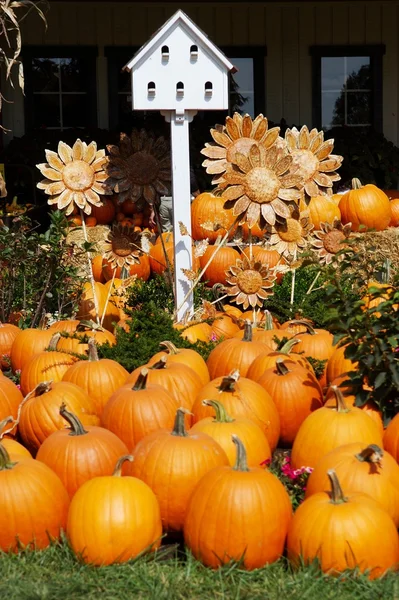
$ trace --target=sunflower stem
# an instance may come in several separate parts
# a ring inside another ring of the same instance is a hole
[[[99,307],[98,300],[95,287],[95,282],[93,272],[90,252],[88,251],[86,252],[88,263],[89,273],[89,277],[91,285],[93,296],[94,307],[96,316],[96,321],[98,325],[100,325],[99,312]],[[82,226],[84,235],[85,244],[89,244],[89,242],[87,234],[87,230],[85,220],[85,215],[82,208],[80,210],[80,214],[82,222]]]
[[[126,461],[133,462],[133,460],[134,460],[132,455],[123,455],[117,462],[115,468],[112,475],[115,476],[119,477],[123,474],[121,472],[122,470],[123,465]]]
[[[295,292],[296,271],[296,270],[296,268],[292,270],[292,278],[291,289],[290,304],[292,305],[294,304]],[[297,252],[295,249],[293,260],[295,264],[297,257]]]
[[[83,425],[77,416],[73,413],[68,411],[65,403],[62,403],[59,412],[62,418],[66,420],[70,426],[70,430],[69,436],[79,436],[84,435],[89,432],[84,429]]]
[[[344,503],[348,501],[344,494],[337,476],[335,470],[331,469],[326,472],[330,481],[331,489],[331,504],[340,504]]]
[[[216,400],[203,400],[202,403],[205,406],[209,406],[213,408],[215,412],[215,418],[214,420],[218,423],[231,423],[235,420],[229,416],[223,404]]]
[[[321,274],[321,270],[320,272],[319,270],[311,284],[306,293],[306,295],[309,295],[314,289],[314,287],[317,281]],[[302,303],[304,301],[303,299]]]
[[[113,270],[113,274],[111,282],[111,284],[109,287],[107,296],[102,315],[101,317],[100,326],[103,326],[103,322],[105,317],[108,305],[111,295],[114,285],[115,278],[117,269],[117,267],[116,266]]]
[[[231,439],[236,446],[237,455],[236,453],[236,461],[233,470],[246,472],[250,471],[247,460],[247,455],[245,447],[242,442],[237,435],[233,434]]]

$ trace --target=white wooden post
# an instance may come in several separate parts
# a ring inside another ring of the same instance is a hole
[[[174,254],[174,282],[175,288],[176,318],[177,322],[181,321],[186,315],[191,315],[194,309],[193,302],[193,293],[187,295],[193,284],[184,273],[182,269],[192,270],[193,261],[192,252],[191,223],[190,160],[189,145],[189,125],[197,111],[161,111],[167,122],[170,122],[171,130],[172,176],[173,212]],[[180,221],[186,228],[189,235],[182,235],[179,226]]]

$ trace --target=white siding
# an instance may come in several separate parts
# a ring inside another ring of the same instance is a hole
[[[335,44],[365,44],[386,43],[386,54],[383,60],[383,84],[384,134],[395,143],[399,143],[399,59],[399,0],[374,0],[339,2],[330,1],[320,2],[301,0],[296,2],[232,3],[202,3],[198,2],[175,4],[128,2],[52,2],[48,18],[49,27],[46,34],[38,18],[34,16],[26,22],[23,33],[25,44],[66,45],[98,45],[100,57],[97,61],[99,126],[106,127],[108,122],[106,59],[102,58],[104,45],[139,46],[177,9],[182,7],[217,45],[263,45],[267,47],[265,90],[266,104],[263,111],[272,120],[286,119],[288,123],[311,123],[311,97],[312,75],[309,46]],[[24,127],[21,98],[13,105],[5,105],[3,117],[5,125],[13,129],[14,135],[22,135]]]

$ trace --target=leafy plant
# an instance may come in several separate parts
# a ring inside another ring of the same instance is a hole
[[[83,281],[78,275],[77,268],[68,264],[64,258],[74,251],[66,242],[66,232],[67,222],[62,212],[57,211],[50,213],[50,227],[45,233],[38,233],[33,223],[27,217],[17,217],[13,219],[11,226],[0,228],[0,321],[8,321],[11,316],[17,314],[24,326],[36,326],[43,312],[57,313],[59,318],[65,318],[73,313],[77,305]]]
[[[394,276],[392,286],[370,285],[366,291],[363,283],[376,281],[376,275],[383,269],[383,265],[371,260],[365,268],[363,257],[352,251],[348,251],[338,271],[334,264],[329,267],[327,271],[329,282],[326,287],[326,296],[329,308],[326,321],[330,329],[335,335],[335,342],[346,346],[345,356],[358,364],[357,370],[350,373],[350,378],[355,390],[357,406],[363,406],[368,400],[373,400],[382,411],[385,422],[389,421],[399,410],[399,342],[398,311],[399,301],[398,274]],[[349,287],[357,294],[355,296],[346,294]],[[364,274],[364,268],[369,272]]]
[[[290,497],[294,510],[303,502],[305,494],[307,480],[313,469],[310,467],[302,467],[298,469],[293,469],[291,466],[291,461],[289,451],[281,451],[277,450],[274,454],[272,461],[269,460],[264,463],[274,475],[278,477],[285,487]]]

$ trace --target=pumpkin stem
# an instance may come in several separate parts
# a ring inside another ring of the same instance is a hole
[[[43,312],[42,316],[40,320],[37,328],[40,330],[46,330],[48,327],[49,317],[48,319],[47,313]]]
[[[287,354],[287,355],[291,353],[292,348],[299,343],[300,343],[300,340],[292,338],[287,341],[286,342],[281,348],[279,351],[280,353]]]
[[[52,388],[53,381],[49,379],[49,381],[42,382],[37,385],[26,397],[25,400],[26,400],[30,399],[33,395],[33,397],[37,397],[42,395],[45,393],[49,392]]]
[[[3,444],[0,443],[0,471],[12,469],[17,463],[16,462],[12,462],[8,453],[6,449]]]
[[[247,455],[246,450],[242,442],[236,434],[232,434],[232,440],[236,447],[236,461],[233,469],[237,471],[248,471],[250,470],[248,466],[247,459]]]
[[[334,385],[333,384],[330,388],[333,392],[335,394],[336,402],[336,408],[338,412],[349,412],[350,410],[347,406],[343,395],[341,390],[340,390],[338,386]]]
[[[242,340],[243,341],[247,342],[251,342],[253,337],[252,332],[252,325],[250,321],[248,320],[245,321],[244,330],[244,334]]]
[[[52,336],[48,346],[47,349],[49,351],[56,351],[58,342],[61,336],[61,334],[59,331]]]
[[[347,502],[348,500],[344,495],[339,481],[337,476],[335,470],[331,469],[326,472],[330,480],[331,490],[331,503],[335,504],[339,504]]]
[[[168,356],[164,355],[160,357],[160,359],[155,364],[150,367],[153,370],[160,370],[165,368],[167,363],[167,357]]]
[[[71,412],[68,411],[65,403],[62,403],[59,412],[62,417],[69,423],[71,431],[70,431],[69,435],[73,436],[77,436],[84,435],[88,433],[84,428],[81,422],[77,416]]]
[[[282,376],[286,375],[292,371],[286,366],[286,365],[283,358],[277,358],[276,360],[276,364],[277,374]]]
[[[235,391],[235,386],[240,376],[239,370],[232,370],[228,376],[223,377],[221,383],[218,388],[220,392],[231,392]]]
[[[179,349],[170,341],[164,341],[160,343],[160,346],[162,346],[166,348],[168,352],[169,355],[176,355],[179,353]]]
[[[89,338],[88,343],[88,360],[94,362],[100,361],[99,360],[99,358],[95,340],[94,338]]]
[[[378,445],[374,444],[370,444],[370,445],[363,449],[360,453],[356,454],[357,459],[362,462],[367,462],[371,463],[376,464],[380,467],[382,467],[382,460],[384,453],[382,449]]]
[[[212,407],[215,411],[215,421],[219,423],[230,423],[235,421],[235,419],[231,418],[228,414],[223,404],[216,400],[203,400],[202,403],[204,406],[208,406]]]
[[[0,439],[1,441],[6,433],[10,433],[15,426],[15,425],[10,429],[5,431],[5,427],[10,423],[14,422],[14,419],[11,415],[7,417],[0,421]]]
[[[182,407],[177,409],[174,423],[174,427],[171,433],[172,435],[182,437],[187,437],[188,434],[185,428],[185,415],[191,413],[186,409]]]
[[[311,335],[316,335],[316,332],[314,328],[310,325],[308,321],[297,319],[290,321],[290,323],[299,325],[303,325],[306,329],[306,333],[310,334]],[[294,335],[300,335],[304,333],[302,332],[303,333],[298,333]]]
[[[112,475],[115,476],[120,477],[123,464],[127,461],[132,462],[133,462],[134,459],[132,455],[124,455],[120,458],[119,458],[117,462]]]
[[[352,189],[361,189],[363,187],[360,180],[357,178],[353,178],[351,183],[352,187]]]
[[[134,391],[138,391],[146,389],[147,380],[149,372],[147,368],[143,368],[140,372],[136,381],[132,389]]]
[[[265,310],[264,312],[265,316],[265,322],[264,329],[269,331],[275,329],[272,316],[269,310]]]

